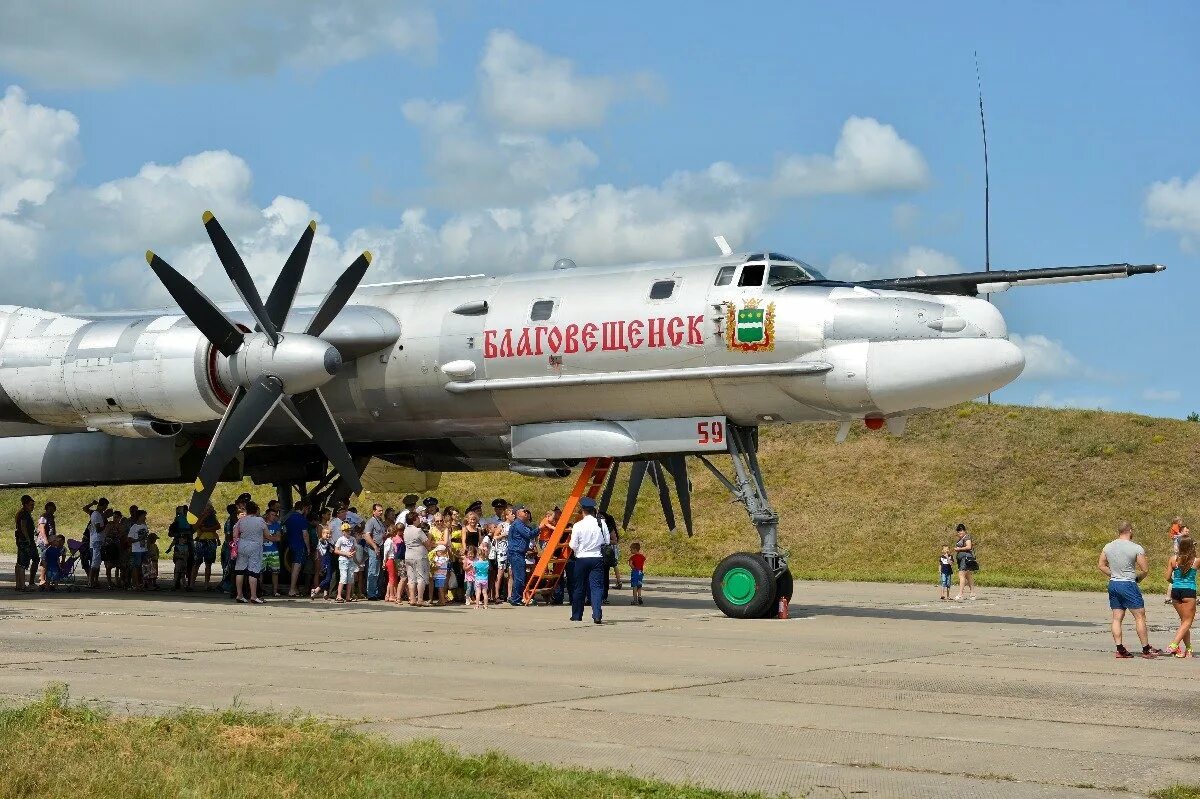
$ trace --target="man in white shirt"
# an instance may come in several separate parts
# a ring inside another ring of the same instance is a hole
[[[89,573],[91,587],[95,588],[99,586],[99,573],[103,560],[101,553],[104,537],[104,530],[109,503],[105,497],[85,505],[82,510],[89,515],[88,532],[88,544],[91,551],[91,557]]]
[[[606,524],[598,517],[596,501],[589,497],[584,497],[578,502],[581,515],[573,525],[569,544],[575,557],[571,589],[572,621],[582,621],[585,591],[590,599],[594,624],[602,624],[603,589],[607,568],[604,560],[602,548],[610,542]]]

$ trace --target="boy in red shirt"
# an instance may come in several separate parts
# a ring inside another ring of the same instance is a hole
[[[631,604],[642,605],[642,587],[646,557],[641,551],[641,546],[639,542],[635,542],[630,545],[631,554],[628,562],[631,570],[630,577],[630,583],[633,593],[633,599]]]

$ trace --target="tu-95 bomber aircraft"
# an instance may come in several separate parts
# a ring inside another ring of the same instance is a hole
[[[854,420],[900,433],[908,415],[973,399],[1002,387],[1019,376],[1025,362],[996,307],[980,296],[1017,286],[1117,278],[1159,272],[1163,266],[1119,264],[907,277],[853,282],[831,281],[805,262],[769,251],[735,255],[719,236],[720,256],[584,269],[562,260],[554,271],[361,284],[372,257],[364,252],[322,296],[297,295],[316,227],[307,226],[264,302],[232,243],[211,212],[203,224],[242,303],[217,305],[157,255],[146,253],[150,266],[182,311],[69,314],[0,305],[0,486],[44,486],[154,482],[194,483],[189,512],[200,514],[219,481],[247,476],[290,494],[293,486],[322,502],[362,491],[411,489],[419,473],[508,469],[529,475],[560,476],[596,457],[632,462],[630,501],[649,472],[669,513],[668,485],[673,483],[690,533],[686,456],[697,456],[745,506],[761,537],[761,552],[731,554],[714,571],[713,595],[722,612],[735,617],[765,616],[792,587],[756,452],[759,425],[838,421],[842,439]],[[726,477],[708,455],[731,454],[734,473]]]

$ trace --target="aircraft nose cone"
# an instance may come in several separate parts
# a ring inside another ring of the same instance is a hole
[[[948,407],[992,392],[1015,380],[1024,368],[1024,355],[1018,347],[1005,339],[982,338],[877,342],[870,345],[867,361],[867,388],[873,403],[884,413]]]

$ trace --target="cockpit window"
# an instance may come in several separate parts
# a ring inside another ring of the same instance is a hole
[[[739,287],[754,286],[762,286],[765,270],[765,264],[759,263],[748,263],[743,266],[738,282]]]
[[[661,300],[670,298],[675,287],[675,281],[671,280],[662,280],[653,282],[650,290],[649,299],[654,300]]]
[[[733,266],[722,266],[717,274],[714,286],[727,286],[732,282],[733,276],[737,268]]]
[[[771,286],[778,286],[784,284],[791,284],[813,280],[808,273],[795,263],[772,263],[769,271],[767,284]]]

